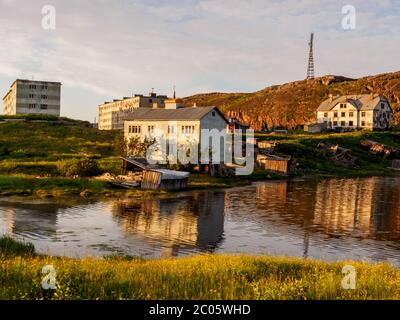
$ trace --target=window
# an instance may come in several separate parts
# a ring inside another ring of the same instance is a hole
[[[35,109],[36,108],[36,104],[29,104],[29,109]]]
[[[341,112],[341,117],[346,117],[346,112]]]
[[[338,116],[338,112],[334,112],[334,117],[337,118]]]
[[[169,124],[168,129],[168,134],[173,134],[175,131],[175,126],[170,126]]]
[[[354,117],[354,112],[349,112],[349,117]]]
[[[361,115],[363,117],[365,117],[366,116],[366,112],[362,112]]]
[[[148,126],[148,133],[154,133],[154,126],[152,125],[153,126]]]
[[[340,107],[341,109],[345,109],[347,105],[348,104],[342,103],[341,102]]]
[[[337,126],[338,124],[338,122],[337,121],[333,121],[333,126]]]
[[[353,121],[349,121],[349,125],[351,128],[354,124],[354,122]]]
[[[328,117],[328,113],[326,111],[324,114],[325,119],[326,118]]]
[[[216,113],[215,111],[212,111],[212,116],[215,117]]]
[[[346,125],[345,121],[341,121],[341,126],[343,127],[347,126]]]
[[[383,110],[385,108],[385,104],[383,103],[381,103],[381,109]]]
[[[40,109],[41,109],[43,110],[48,109],[48,105],[46,104],[41,104]]]
[[[31,98],[31,99],[35,97],[35,95],[33,94],[29,94],[29,98]]]
[[[128,128],[128,132],[131,133],[132,133],[132,126],[129,126]]]
[[[141,133],[141,126],[129,126],[129,133]]]
[[[48,98],[47,95],[41,95],[41,98],[45,100],[49,99]]]
[[[41,89],[43,90],[47,90],[48,88],[48,86],[46,85],[42,85]]]
[[[182,126],[182,134],[193,134],[195,130],[195,126]]]
[[[29,88],[32,89],[36,89],[36,85],[31,85],[33,84],[29,85]]]

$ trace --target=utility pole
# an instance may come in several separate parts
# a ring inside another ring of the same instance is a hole
[[[313,53],[313,49],[314,33],[311,33],[311,36],[309,44],[310,49],[309,53],[309,57],[307,73],[307,80],[314,79],[315,75],[314,74],[314,62]]]

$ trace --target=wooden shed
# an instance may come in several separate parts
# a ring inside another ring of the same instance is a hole
[[[399,169],[400,169],[400,159],[396,159],[392,160],[392,168]]]
[[[278,173],[288,175],[294,172],[294,171],[296,167],[296,161],[290,157],[282,157],[274,155],[266,155],[258,154],[256,162],[258,167],[263,168],[263,169],[272,171]]]
[[[132,177],[132,180],[139,181],[141,189],[152,189],[175,190],[186,188],[187,186],[189,176],[189,172],[177,171],[159,168],[148,164],[145,159],[137,158],[128,158],[122,157],[123,162],[121,175],[126,175]]]

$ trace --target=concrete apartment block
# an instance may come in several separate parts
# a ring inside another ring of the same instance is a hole
[[[5,115],[28,114],[45,114],[57,116],[60,116],[61,82],[38,81],[17,79],[13,83],[9,91],[3,99],[3,112]]]

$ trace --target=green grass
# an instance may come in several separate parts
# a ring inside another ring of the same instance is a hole
[[[15,256],[35,255],[35,249],[33,245],[33,244],[14,240],[10,237],[6,236],[2,236],[1,238],[0,236],[0,256],[4,257]]]
[[[273,135],[257,134],[258,141],[273,141],[277,143],[277,151],[282,154],[291,155],[297,159],[299,163],[300,173],[308,175],[335,176],[361,176],[384,175],[395,175],[397,172],[389,168],[391,165],[391,160],[385,159],[381,156],[372,154],[360,145],[360,141],[366,139],[372,140],[394,147],[400,148],[400,131],[392,130],[394,131],[382,132],[359,131],[346,133],[324,133],[316,134],[300,133],[285,135]],[[332,162],[324,151],[318,150],[317,146],[321,142],[329,142],[352,150],[352,154],[357,157],[357,167],[353,168]]]
[[[331,263],[282,257],[207,255],[179,258],[148,260],[131,257],[125,258],[121,257],[91,258],[75,259],[43,256],[30,254],[25,244],[21,245],[21,249],[15,244],[5,246],[15,254],[5,256],[2,244],[10,240],[0,240],[0,299],[181,299],[296,299],[300,300],[327,299],[400,299],[400,270],[387,264],[371,264],[351,261]],[[50,292],[41,289],[42,268],[47,265],[52,265],[56,272],[56,289]],[[356,271],[356,290],[344,290],[341,284],[343,279],[342,268],[346,265],[352,265]],[[22,257],[14,253],[23,253]]]
[[[21,121],[1,121],[11,117],[0,117],[0,196],[13,194],[26,195],[35,194],[40,190],[42,196],[50,193],[54,195],[67,194],[75,194],[85,190],[90,190],[94,193],[108,192],[109,187],[103,183],[90,179],[76,180],[61,178],[60,165],[71,159],[91,158],[97,161],[100,172],[120,173],[121,162],[118,156],[118,142],[122,137],[122,132],[106,131],[100,131],[89,126],[87,122],[61,118],[54,119],[46,117],[30,117],[21,115],[16,117]],[[396,147],[400,147],[400,131],[393,130],[389,132],[367,132],[363,131],[340,134],[313,134],[299,133],[287,135],[271,135],[257,134],[258,140],[269,140],[278,142],[278,152],[284,154],[291,155],[299,161],[298,175],[305,175],[321,177],[348,176],[394,175],[399,173],[389,169],[390,161],[378,156],[371,155],[367,150],[362,149],[359,143],[361,139],[372,139]],[[252,175],[248,176],[225,178],[215,178],[194,173],[190,177],[188,190],[218,188],[225,188],[244,185],[256,180],[261,180],[283,178],[278,175],[256,168]],[[332,162],[324,153],[315,147],[322,141],[327,141],[351,149],[358,160],[358,168],[348,168]],[[129,194],[149,194],[143,191],[131,192]],[[49,177],[44,179],[35,179],[36,175]]]
[[[78,194],[85,190],[89,190],[93,193],[105,192],[108,188],[107,184],[104,182],[92,179],[73,179],[57,177],[53,178],[37,178],[29,176],[7,175],[0,175],[0,195],[6,196],[15,195],[37,195],[43,197]]]

